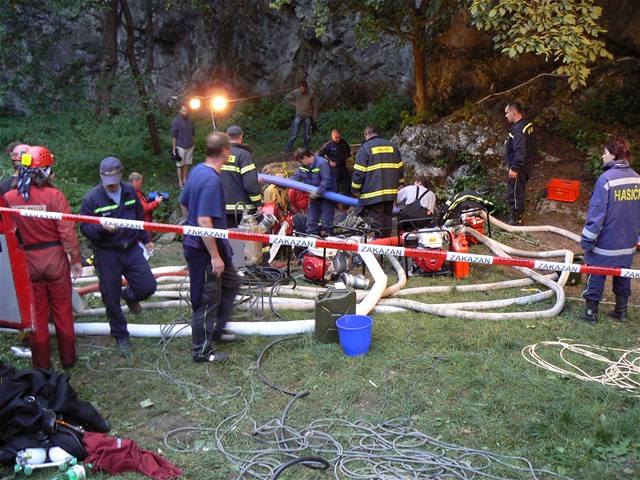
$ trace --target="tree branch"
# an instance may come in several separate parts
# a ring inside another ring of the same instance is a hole
[[[509,89],[499,92],[488,95],[476,102],[476,106],[491,98],[505,94],[511,92],[524,86],[528,84],[541,77],[549,76],[550,77],[567,77],[567,75],[562,75],[550,73],[541,73],[528,80]]]

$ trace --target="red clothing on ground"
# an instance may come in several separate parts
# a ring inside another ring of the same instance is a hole
[[[50,368],[49,315],[50,308],[56,330],[58,346],[62,365],[71,365],[76,360],[71,294],[71,283],[69,257],[73,263],[81,263],[81,258],[78,239],[75,230],[75,223],[69,222],[14,216],[23,245],[27,247],[50,242],[58,242],[62,244],[26,251],[27,262],[34,295],[35,327],[30,336],[30,342],[32,353],[32,363],[35,368]],[[72,213],[62,192],[52,187],[37,188],[32,186],[29,200],[25,202],[24,198],[14,189],[6,194],[7,202],[13,207],[55,212]]]
[[[290,188],[288,191],[288,197],[291,209],[295,213],[304,212],[308,209],[309,194],[301,191]]]
[[[113,475],[128,471],[135,471],[157,480],[166,480],[175,479],[181,476],[183,471],[174,465],[165,458],[151,451],[141,449],[134,440],[113,437],[102,433],[90,432],[85,432],[82,441],[88,455],[84,460],[85,464],[92,464],[94,470],[107,472]]]
[[[153,222],[153,211],[159,206],[160,202],[157,200],[152,201],[148,201],[145,194],[140,190],[136,190],[136,193],[143,207],[144,211],[144,221],[149,222]]]

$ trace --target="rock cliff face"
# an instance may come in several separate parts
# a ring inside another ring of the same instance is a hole
[[[137,29],[136,50],[142,69],[151,65],[150,76],[162,103],[168,104],[191,93],[207,93],[217,87],[229,88],[234,96],[264,94],[295,88],[303,78],[311,82],[325,106],[337,103],[365,104],[383,92],[406,94],[411,91],[413,80],[411,49],[387,37],[369,46],[359,46],[353,29],[354,19],[333,19],[325,36],[318,38],[309,24],[312,0],[297,0],[294,6],[278,11],[270,10],[268,1],[233,0],[225,2],[202,2],[211,5],[212,11],[206,14],[191,7],[191,2],[176,2],[179,6],[166,10],[160,0],[130,0]],[[451,29],[439,38],[430,65],[430,90],[438,93],[440,102],[452,97],[474,96],[520,76],[525,77],[541,63],[538,59],[524,58],[518,64],[507,61],[493,50],[488,36],[480,33],[469,25],[467,16],[462,12],[452,23]],[[101,23],[94,12],[85,12],[73,18],[24,18],[25,24],[41,26],[42,33],[54,39],[46,53],[46,66],[51,82],[74,86],[89,97],[93,96],[101,59]],[[600,0],[604,7],[603,24],[609,30],[608,37],[613,47],[626,54],[637,54],[640,50],[640,6],[637,0]],[[38,91],[38,83],[25,78],[5,96],[5,107],[23,110],[25,97]],[[118,32],[120,69],[127,68],[123,54],[126,37],[122,27]],[[148,28],[147,2],[153,3],[153,28]],[[11,77],[11,65],[5,65],[0,80]],[[31,11],[27,15],[37,17],[39,13]]]

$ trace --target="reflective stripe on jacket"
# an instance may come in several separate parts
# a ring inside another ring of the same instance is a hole
[[[508,167],[515,172],[524,171],[530,174],[537,154],[537,149],[536,138],[533,123],[522,119],[512,125],[506,143],[505,159]]]
[[[596,183],[590,199],[587,217],[582,233],[581,244],[585,251],[585,257],[588,263],[605,266],[621,266],[628,265],[633,256],[640,233],[640,175],[630,168],[628,162],[621,160],[616,160],[606,167],[605,172],[601,174]]]
[[[360,194],[359,205],[368,205],[382,202],[395,201],[399,187],[403,181],[403,162],[398,147],[391,142],[378,136],[374,136],[361,145],[356,156],[351,187],[354,194]]]
[[[262,204],[262,196],[260,184],[258,182],[258,173],[251,154],[251,150],[248,146],[240,144],[232,144],[231,153],[225,164],[221,168],[220,176],[222,181],[226,202],[225,211],[232,214],[236,212],[245,210],[254,211]]]
[[[115,204],[107,194],[101,183],[88,192],[83,200],[81,211],[82,215],[117,218],[127,220],[144,220],[144,211],[133,186],[128,183],[121,182],[121,198],[119,204]],[[148,231],[123,228],[119,228],[113,232],[106,231],[101,225],[82,223],[80,227],[81,232],[88,238],[94,247],[127,249],[139,241],[145,244],[151,241],[151,235]]]
[[[323,157],[315,156],[312,165],[308,167],[302,165],[297,169],[292,178],[294,180],[314,186],[318,187],[317,195],[321,195],[327,191],[337,192],[337,183],[335,171],[330,165],[327,159]]]

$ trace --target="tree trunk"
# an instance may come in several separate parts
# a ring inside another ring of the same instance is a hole
[[[414,60],[415,78],[415,92],[413,98],[416,114],[426,113],[428,109],[427,85],[428,81],[426,50],[426,40],[424,30],[420,28],[420,31],[414,31],[414,35],[411,43]]]
[[[117,49],[118,7],[119,0],[109,0],[108,4],[103,13],[101,24],[102,24],[102,45],[101,50],[102,56],[99,79],[96,84],[96,115],[106,117],[111,113],[111,95],[118,66]]]
[[[154,51],[155,47],[154,36],[154,14],[155,0],[145,0],[145,15],[146,25],[145,29],[146,51],[146,55],[145,76],[150,77],[154,68]]]
[[[126,54],[136,86],[138,91],[140,102],[143,108],[147,122],[153,151],[156,155],[161,153],[161,145],[157,128],[155,117],[150,109],[148,93],[145,84],[144,78],[139,68],[135,54],[134,45],[134,38],[135,32],[132,14],[127,0],[120,0],[125,20],[125,27],[127,34],[127,39]]]

